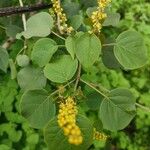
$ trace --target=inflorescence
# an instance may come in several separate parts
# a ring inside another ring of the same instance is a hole
[[[111,1],[112,0],[98,0],[98,5],[97,10],[93,12],[91,16],[91,20],[93,25],[93,29],[92,29],[91,33],[96,33],[100,32],[100,31],[102,27],[102,22],[107,16],[107,15],[104,11],[106,7]]]
[[[94,134],[93,139],[96,140],[107,140],[108,136],[104,134],[97,131],[96,130],[94,127]]]
[[[72,98],[70,97],[69,97],[64,101],[66,102],[61,102],[59,107],[58,122],[59,126],[63,129],[64,135],[68,137],[68,140],[70,144],[78,145],[82,144],[83,140],[83,137],[82,137],[80,128],[76,125],[76,121],[77,109],[76,104]]]
[[[51,0],[53,4],[53,9],[55,13],[57,16],[57,23],[59,30],[61,34],[67,33],[70,34],[73,30],[73,28],[71,26],[69,27],[66,22],[67,22],[67,18],[65,13],[63,13],[63,8],[61,7],[60,0]]]

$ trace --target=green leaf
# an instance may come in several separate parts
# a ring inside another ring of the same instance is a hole
[[[90,7],[86,10],[86,14],[89,16],[87,17],[91,17],[92,13],[97,10],[97,7]]]
[[[102,52],[102,60],[105,66],[110,69],[116,69],[121,68],[121,66],[114,55],[113,46],[105,46],[107,47],[103,47]]]
[[[102,97],[103,98],[100,94],[96,92],[93,92],[87,95],[87,97],[86,102],[88,106],[91,110],[98,110],[102,101]]]
[[[13,60],[11,59],[9,59],[9,64],[11,72],[11,79],[15,79],[17,75],[17,72],[15,64]]]
[[[22,131],[20,130],[16,130],[16,129],[15,125],[17,124],[9,123],[5,123],[1,125],[0,128],[1,134],[3,137],[3,132],[6,136],[7,134],[7,139],[12,142],[16,143],[20,141],[22,136]]]
[[[114,47],[114,52],[115,56],[121,65],[126,69],[136,69],[140,67],[141,67],[146,64],[147,60],[147,51],[145,46],[144,43],[143,39],[139,33],[135,31],[131,31],[129,30],[120,34],[116,40],[116,43]]]
[[[103,26],[117,26],[120,20],[120,14],[111,12],[109,12],[108,14],[107,12],[107,17],[103,24]]]
[[[18,65],[22,67],[24,67],[28,65],[29,65],[29,61],[30,61],[28,56],[26,55],[18,55],[16,59]]]
[[[130,90],[122,88],[118,88],[111,91],[110,92],[108,96],[108,98],[104,98],[101,104],[99,112],[99,118],[101,119],[104,128],[113,131],[120,130],[126,127],[134,117],[135,115],[135,109],[136,111],[135,104],[135,98],[131,92],[130,91]]]
[[[7,25],[6,32],[7,36],[14,38],[16,38],[17,33],[19,33],[23,30],[21,28],[15,25],[9,25],[8,27]]]
[[[84,34],[83,32],[78,32],[74,35],[76,36],[68,36],[65,41],[65,45],[68,52],[71,56],[74,60],[75,54],[76,46],[75,48],[76,44],[76,41],[80,36]]]
[[[80,0],[80,2],[83,8],[86,9],[90,7],[98,6],[97,5],[97,1],[95,0],[87,0],[89,1],[85,0]]]
[[[83,22],[83,19],[81,15],[76,15],[72,17],[71,17],[70,21],[70,25],[76,30],[80,27]]]
[[[30,136],[28,136],[26,140],[27,142],[28,143],[32,145],[35,145],[39,143],[39,135],[40,137],[39,133],[35,133],[31,134]]]
[[[76,59],[74,60],[70,57],[72,56],[67,55],[64,55],[60,56],[60,58],[53,62],[46,65],[44,69],[44,73],[45,77],[46,77],[50,80],[57,83],[63,83],[69,81],[74,75],[77,69],[78,65],[78,61]]]
[[[29,66],[27,67],[26,67],[20,70],[17,76],[18,83],[20,87],[24,90],[35,89],[41,89],[45,87],[46,83],[46,77],[45,79],[43,72],[42,73],[42,69],[38,68],[36,68]]]
[[[44,127],[52,117],[54,117],[56,111],[55,109],[55,105],[52,101],[52,99],[48,96],[48,92],[44,90],[30,90],[26,92],[25,92],[22,97],[20,106],[21,108],[21,113],[30,123],[32,127],[39,129]]]
[[[31,60],[35,63],[39,65],[41,67],[45,66],[51,59],[51,58],[56,51],[57,51],[58,47],[56,43],[56,42],[49,38],[43,38],[39,40],[34,44],[33,50],[31,54]]]
[[[86,68],[90,68],[98,59],[101,51],[101,44],[100,40],[95,36],[97,35],[91,34],[86,33],[82,35],[76,40],[76,53],[77,57],[82,65]]]
[[[71,36],[68,36],[65,41],[65,45],[67,50],[73,59],[74,59],[75,55],[75,39],[76,41],[75,37]]]
[[[70,18],[74,16],[75,15],[79,14],[80,8],[80,7],[79,3],[75,2],[68,2],[64,4],[63,7],[65,12],[67,16],[67,18]]]
[[[77,146],[72,145],[68,143],[68,138],[64,135],[63,130],[59,127],[57,122],[57,118],[52,119],[48,124],[46,127],[44,132],[45,140],[48,146],[49,150],[56,150],[54,149],[61,150],[87,150],[92,143],[93,139],[93,129],[92,125],[88,119],[83,116],[79,115],[77,119],[77,124],[80,128],[82,133],[83,139],[83,143],[81,145]]]
[[[53,26],[54,21],[53,21],[52,17],[47,13],[45,12],[41,12],[39,13],[34,15],[30,17],[27,21],[27,30],[21,33],[24,37],[28,39],[32,37],[45,37],[49,35]]]
[[[0,46],[0,69],[4,71],[5,73],[7,70],[7,69],[9,62],[9,56],[7,52],[4,48]]]
[[[15,43],[13,43],[9,49],[11,49],[10,54],[9,52],[10,58],[13,58],[11,59],[16,60],[17,55],[19,55],[20,51],[22,51],[24,47],[24,41],[22,40],[16,40]]]
[[[11,150],[11,149],[8,145],[2,144],[0,144],[0,150]]]
[[[18,87],[18,86],[15,80],[10,79],[10,75],[6,75],[5,77],[4,75],[0,82],[0,112],[12,112],[13,104],[13,103],[15,100],[15,98],[18,93],[17,91]]]

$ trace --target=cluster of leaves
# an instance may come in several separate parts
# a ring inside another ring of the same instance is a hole
[[[91,149],[97,148],[102,144],[92,140],[93,128],[94,127],[101,131],[103,130],[108,132],[120,130],[124,128],[128,125],[135,115],[135,97],[138,98],[141,91],[136,90],[132,83],[134,83],[142,89],[144,86],[145,82],[133,77],[131,83],[126,79],[131,79],[127,74],[125,79],[124,75],[120,69],[129,70],[136,69],[143,66],[147,60],[146,48],[142,36],[134,30],[130,30],[119,33],[116,38],[117,33],[114,28],[109,30],[108,26],[117,24],[119,15],[117,14],[108,13],[108,17],[104,24],[104,34],[106,31],[106,35],[102,37],[87,33],[87,31],[90,27],[90,21],[85,16],[89,15],[92,10],[93,12],[95,5],[95,1],[90,1],[87,3],[83,0],[79,3],[66,0],[63,3],[69,22],[77,31],[71,35],[59,38],[51,34],[56,31],[53,18],[48,13],[44,12],[38,13],[30,17],[27,21],[27,30],[19,33],[21,29],[16,26],[17,24],[15,20],[13,25],[5,27],[7,36],[16,37],[18,40],[10,47],[8,53],[2,46],[0,49],[0,69],[5,72],[10,72],[13,79],[17,78],[17,83],[13,80],[3,82],[8,84],[8,90],[2,92],[2,95],[8,96],[8,91],[13,91],[10,99],[4,102],[5,97],[1,97],[0,105],[3,109],[1,114],[6,116],[4,120],[10,121],[14,127],[12,132],[7,132],[9,127],[6,125],[0,129],[0,133],[2,130],[2,137],[4,132],[8,133],[9,140],[3,141],[6,145],[1,145],[5,147],[9,141],[10,141],[9,146],[13,147],[12,142],[16,142],[22,138],[22,135],[24,131],[27,137],[32,134],[36,141],[30,149],[34,149],[35,144],[38,142],[39,135],[29,128],[25,120],[17,114],[17,117],[8,117],[11,118],[21,118],[20,122],[11,121],[7,117],[7,111],[13,116],[11,111],[17,110],[19,113],[19,97],[16,101],[17,90],[19,85],[22,94],[20,107],[22,115],[27,119],[32,127],[39,129],[46,127],[44,132],[46,141],[48,145],[49,149],[69,149],[78,149],[87,150],[91,145]],[[84,140],[83,144],[78,147],[75,147],[69,144],[63,134],[62,130],[58,127],[56,119],[57,101],[58,100],[69,95],[74,96],[78,102],[79,114],[83,114],[76,120],[83,134]],[[80,72],[80,63],[82,67],[81,78],[78,88],[74,90],[74,81]],[[23,131],[17,130],[16,124],[26,124],[27,130]],[[111,31],[116,32],[110,39],[106,37]],[[15,137],[16,141],[12,141],[10,140],[11,136],[9,133],[12,133]],[[131,88],[135,95],[132,94],[127,88]],[[8,83],[13,81],[13,87]],[[116,21],[112,22],[112,17]],[[111,70],[110,69],[117,69],[117,71]],[[3,26],[6,22],[2,22]],[[56,90],[61,88],[64,90]],[[4,111],[5,108],[10,109]],[[105,88],[109,89],[110,91],[106,90]]]
[[[149,11],[150,5],[147,1],[144,0],[139,2],[140,1],[131,1],[128,0],[124,1],[120,1],[118,2],[114,1],[113,6],[112,8],[116,11],[121,12],[123,17],[118,26],[120,30],[122,30],[130,28],[134,28],[141,32],[143,36],[146,43],[148,49],[148,53],[150,53],[150,36],[149,23],[150,25],[149,19],[150,15]],[[128,130],[126,132],[121,132],[117,135],[114,135],[114,141],[113,141],[116,146],[121,148],[124,149],[138,149],[136,150],[143,149],[149,149],[150,145],[149,144],[149,127],[150,121],[149,116],[149,112],[145,111],[140,110],[142,109],[137,109],[137,114],[135,119],[132,123]],[[144,68],[142,70],[138,70],[130,72],[130,74],[126,75],[125,76],[125,77],[130,85],[131,85],[136,97],[140,103],[148,107],[150,107],[149,102],[150,97],[149,96],[149,88],[150,90],[149,83],[149,62],[148,65]],[[128,4],[125,7],[124,3]]]
[[[20,149],[25,150],[38,149],[43,149],[45,146],[43,141],[42,138],[39,138],[43,135],[39,132],[39,133],[31,128],[30,127],[27,121],[21,116],[19,112],[20,110],[19,106],[21,94],[22,93],[18,92],[18,85],[16,81],[11,79],[9,75],[0,74],[0,150],[5,150]]]

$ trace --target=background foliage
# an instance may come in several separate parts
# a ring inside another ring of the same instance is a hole
[[[31,129],[27,121],[20,115],[19,104],[20,99],[22,92],[19,88],[16,82],[10,78],[10,75],[6,75],[0,70],[0,150],[21,150],[45,150],[47,149],[43,139],[42,131]],[[99,67],[94,67],[89,75],[85,74],[84,78],[91,79],[95,81],[99,81],[108,89],[120,87],[124,87],[132,89],[133,92],[140,103],[149,107],[150,107],[150,80],[149,76],[150,68],[150,64],[142,68],[143,69],[128,72],[124,71],[116,70],[109,70],[101,63]],[[145,0],[132,0],[134,1],[126,0],[113,0],[111,9],[115,12],[119,12],[121,15],[121,20],[117,28],[103,28],[104,32],[112,38],[117,36],[121,31],[128,29],[133,28],[140,32],[144,37],[144,39],[148,48],[148,52],[150,53],[150,19],[150,3]],[[149,139],[150,137],[150,117],[149,112],[144,111],[138,108],[136,116],[134,120],[130,124],[127,128],[122,131],[115,133],[111,133],[111,139],[107,143],[103,142],[95,142],[93,147],[91,147],[91,150],[107,149],[116,149],[139,150],[148,150],[150,147]],[[13,35],[15,34],[9,31],[9,24],[11,27],[16,24],[21,26],[21,19],[17,16],[16,18],[15,16],[10,18],[0,18],[0,42],[3,43],[7,39],[9,35]],[[22,41],[18,41],[12,45],[9,49],[9,51],[11,58],[14,58],[18,52],[19,52],[23,45]],[[16,0],[11,1],[8,0],[0,2],[0,7],[18,5],[18,1]],[[77,6],[72,10],[69,11],[64,1],[64,6],[70,15],[73,10],[74,12],[78,11],[78,3],[72,4],[70,0],[70,5]],[[94,113],[95,109],[88,114],[92,121],[96,117]],[[35,3],[36,1],[25,0],[25,4]],[[88,7],[91,3],[86,3],[82,0],[84,7]],[[84,104],[81,110],[88,111]],[[89,91],[89,87],[85,87],[84,91]],[[7,24],[6,33],[2,26],[4,26],[5,28]],[[30,48],[28,48],[28,53],[30,53]],[[89,105],[94,109],[96,107]]]

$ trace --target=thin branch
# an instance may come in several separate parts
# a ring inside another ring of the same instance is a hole
[[[99,93],[104,97],[108,99],[109,99],[107,95],[106,95],[102,92],[96,88],[91,84],[87,82],[82,79],[79,80],[84,83]],[[142,105],[138,103],[135,103],[135,105],[144,110],[148,112],[150,112],[150,108]]]
[[[104,47],[109,46],[115,46],[117,44],[115,43],[111,43],[107,44],[103,44],[102,46]]]
[[[0,28],[4,30],[6,30],[6,28],[4,26],[0,25]]]
[[[90,83],[92,85],[96,88],[102,89],[102,91],[104,91],[108,93],[110,93],[110,90],[107,89],[101,85],[100,84]]]
[[[79,63],[78,71],[77,76],[76,83],[75,81],[74,91],[76,91],[78,84],[80,80],[81,70],[81,64]]]
[[[107,99],[109,99],[107,95],[106,95],[102,92],[89,83],[80,78],[80,81],[84,83],[96,91],[100,94]]]
[[[14,14],[20,14],[30,12],[36,11],[44,9],[51,8],[52,6],[52,4],[46,4],[42,3],[44,4],[38,4],[27,6],[29,5],[25,6],[21,7],[21,6],[10,7],[0,8],[0,17],[13,15]]]
[[[10,44],[14,43],[15,39],[10,37],[10,38],[6,40],[2,46],[3,48],[7,49],[12,45]]]
[[[56,36],[63,40],[67,40],[66,39],[55,32],[53,31],[50,32],[52,33]]]
[[[58,45],[59,48],[64,48],[66,46],[64,45]]]
[[[24,30],[25,32],[26,30],[26,18],[25,14],[22,14],[22,19]],[[19,0],[20,6],[23,7],[23,3],[22,0]]]
[[[22,21],[24,29],[25,32],[26,30],[26,18],[25,14],[22,14]],[[23,50],[25,54],[25,50],[27,49],[27,42],[25,38],[24,41],[24,45]],[[22,0],[19,0],[20,6],[23,7],[23,3]],[[18,54],[17,53],[17,55],[18,55]],[[16,58],[17,58],[17,57],[16,56]],[[16,62],[16,61],[15,60],[15,62]]]
[[[62,30],[61,29],[60,17],[57,12],[57,23],[58,29],[61,35],[62,34],[63,34]],[[59,1],[61,0],[58,0],[59,6],[61,2]]]
[[[59,93],[60,90],[58,90],[60,89],[56,90],[49,95],[49,97],[50,97],[58,93]],[[64,88],[68,86],[76,80],[74,79],[68,83],[62,87]]]
[[[150,108],[142,105],[138,103],[136,103],[136,107],[137,106],[142,109],[148,112],[150,112]]]

